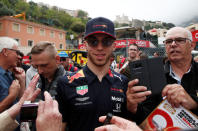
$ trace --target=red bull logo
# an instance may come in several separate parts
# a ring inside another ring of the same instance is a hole
[[[80,78],[81,77],[85,77],[83,71],[84,70],[81,70],[79,71],[74,75],[69,78],[69,80],[70,78],[69,83],[71,83],[76,79]]]
[[[95,29],[96,27],[100,27],[107,28],[107,25],[94,25]]]

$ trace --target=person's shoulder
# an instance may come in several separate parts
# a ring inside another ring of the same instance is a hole
[[[74,81],[75,80],[76,80],[81,77],[85,77],[83,70],[84,69],[81,69],[75,72],[72,72],[68,73],[60,78],[59,81],[61,81],[65,83],[73,83]]]
[[[111,70],[112,73],[114,77],[120,79],[122,81],[128,81],[128,78],[124,75],[114,71],[115,70]]]

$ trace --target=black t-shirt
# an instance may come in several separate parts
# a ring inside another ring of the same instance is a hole
[[[122,75],[109,70],[109,73],[103,77],[102,81],[100,82],[95,74],[86,66],[84,68],[76,72],[70,76],[65,76],[58,81],[57,94],[56,99],[59,104],[59,109],[62,114],[63,118],[63,122],[66,122],[68,127],[69,127],[69,131],[93,131],[97,127],[103,125],[98,120],[100,116],[105,115],[108,113],[111,113],[118,116],[124,117],[127,115],[126,106],[126,92],[128,85],[128,79]]]

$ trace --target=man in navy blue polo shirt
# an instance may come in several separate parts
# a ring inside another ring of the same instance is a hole
[[[113,22],[105,18],[100,17],[89,20],[86,26],[85,37],[84,37],[87,42],[88,59],[87,64],[84,68],[68,76],[63,77],[58,81],[57,94],[56,98],[59,104],[59,109],[63,117],[63,129],[67,128],[71,131],[93,131],[97,127],[103,125],[99,121],[99,117],[108,113],[112,113],[114,115],[125,117],[126,109],[126,98],[125,93],[127,89],[128,83],[128,79],[124,76],[115,72],[110,69],[110,61],[111,55],[114,50],[114,46],[113,43],[116,38],[114,30],[114,26]]]

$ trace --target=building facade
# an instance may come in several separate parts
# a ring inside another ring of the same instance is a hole
[[[66,49],[66,41],[65,39],[66,31],[51,27],[44,25],[31,22],[22,20],[17,18],[15,18],[8,16],[2,16],[4,17],[0,17],[0,36],[6,36],[11,37],[15,39],[19,42],[20,48],[19,48],[24,54],[28,53],[35,44],[42,41],[48,41],[54,44],[57,49]]]

